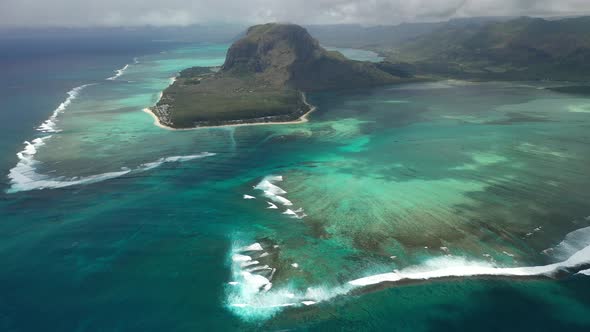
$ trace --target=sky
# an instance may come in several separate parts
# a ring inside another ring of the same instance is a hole
[[[590,0],[0,0],[0,26],[17,27],[46,27],[141,26],[145,25],[166,26],[217,23],[242,23],[246,24],[272,22],[289,22],[301,24],[324,24],[357,23],[366,25],[395,24],[407,22],[440,21],[458,17],[491,16],[562,16],[590,14]]]

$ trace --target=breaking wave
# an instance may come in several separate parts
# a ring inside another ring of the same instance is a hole
[[[263,192],[262,196],[268,199],[266,209],[279,209],[278,204],[288,208],[281,213],[284,215],[291,217],[291,218],[302,219],[307,216],[305,213],[303,208],[293,209],[293,202],[285,197],[284,196],[288,193],[276,184],[283,181],[283,177],[280,175],[270,175],[263,178],[257,185],[253,187],[254,190],[258,190]],[[256,197],[246,194],[243,199],[255,199]]]
[[[575,273],[582,272],[590,266],[590,227],[585,227],[572,232],[566,235],[563,241],[549,251],[545,250],[544,252],[551,252],[556,249],[554,257],[561,258],[561,261],[547,265],[523,267],[499,267],[490,263],[478,261],[471,261],[464,258],[448,256],[431,259],[420,265],[388,273],[373,275],[353,280],[348,283],[354,286],[365,286],[388,282],[397,282],[406,280],[426,280],[453,277],[496,276],[509,277],[527,277],[546,276],[551,277],[561,272]],[[590,220],[590,216],[585,219]]]
[[[277,182],[281,182],[283,180],[282,176],[266,176],[261,182],[257,184],[254,188],[255,189],[263,191],[265,197],[273,201],[273,202],[281,204],[285,206],[293,206],[292,202],[281,195],[287,194],[287,192],[281,188],[274,184]]]
[[[406,280],[425,280],[455,277],[491,276],[518,277],[553,276],[564,270],[572,270],[576,273],[582,270],[584,266],[590,265],[590,246],[587,246],[564,261],[552,264],[540,266],[520,267],[497,267],[489,263],[477,261],[470,261],[463,258],[445,257],[431,259],[421,265],[407,268],[397,271],[369,276],[349,281],[349,284],[353,286],[367,286],[387,282],[398,282]]]
[[[94,84],[86,84],[81,86],[76,87],[71,90],[67,92],[68,96],[54,111],[50,117],[37,128],[37,130],[46,133],[54,133],[62,131],[56,128],[56,122],[58,115],[62,113],[72,102],[72,101],[76,99],[81,91],[85,88]]]
[[[125,66],[120,69],[116,70],[115,71],[115,75],[114,75],[110,77],[106,79],[108,80],[115,80],[124,74],[127,69],[129,68],[129,64],[126,64]],[[134,57],[134,63],[136,63],[138,62],[135,62],[135,59],[138,59]]]
[[[39,147],[45,145],[45,141],[52,136],[45,137],[36,139],[31,142],[26,141],[24,150],[16,154],[19,160],[16,166],[9,171],[10,187],[6,192],[11,193],[34,190],[57,188],[94,183],[116,178],[125,175],[138,173],[155,168],[165,163],[178,162],[182,162],[215,155],[216,154],[205,152],[193,155],[164,157],[152,162],[142,164],[134,169],[124,168],[118,171],[109,172],[81,177],[54,177],[44,174],[38,173],[36,169],[39,162],[34,157]]]
[[[278,255],[279,246],[268,243],[257,242],[249,245],[243,246],[235,245],[231,253],[231,266],[232,278],[227,287],[227,305],[231,311],[247,320],[267,319],[286,307],[310,306],[322,301],[326,301],[336,296],[347,293],[351,288],[348,284],[341,287],[309,287],[303,290],[287,284],[278,288],[272,283],[279,266]],[[298,264],[291,264],[293,268],[298,268]]]
[[[569,233],[565,236],[564,240],[554,247],[544,250],[544,253],[549,254],[554,257],[561,260],[565,260],[574,253],[581,250],[589,244],[590,238],[590,227],[586,227],[574,231]],[[590,216],[585,219],[590,222]]]
[[[308,306],[347,294],[356,289],[383,283],[395,284],[405,282],[432,281],[445,278],[458,277],[555,277],[575,275],[590,275],[590,235],[582,238],[580,234],[588,234],[586,228],[570,233],[558,246],[570,248],[581,248],[562,261],[552,264],[536,266],[518,267],[503,267],[487,262],[469,260],[461,257],[445,256],[430,259],[421,264],[390,272],[368,276],[352,280],[342,285],[336,286],[320,285],[307,288],[303,291],[289,286],[284,286],[278,289],[273,287],[272,278],[251,276],[252,268],[261,265],[272,269],[274,275],[276,269],[260,258],[265,257],[265,253],[272,252],[273,248],[261,246],[258,242],[232,251],[232,274],[234,281],[230,282],[230,291],[228,295],[228,304],[231,311],[245,319],[267,319],[286,307]],[[275,266],[285,266],[274,261]],[[292,264],[296,269],[298,264]]]

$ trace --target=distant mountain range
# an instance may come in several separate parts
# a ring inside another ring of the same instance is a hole
[[[522,17],[513,19],[499,18],[489,18],[454,20],[443,23],[402,24],[397,26],[364,28],[357,26],[334,27],[320,26],[310,30],[323,44],[340,47],[356,47],[374,50],[383,55],[389,62],[410,64],[415,74],[481,79],[542,80],[560,80],[587,81],[590,70],[590,17],[555,19],[547,19]]]
[[[508,20],[511,18],[499,17],[483,17],[477,18],[454,19],[446,22],[422,23],[404,23],[397,25],[363,26],[356,24],[314,25],[306,26],[307,30],[324,45],[345,48],[355,48],[366,49],[397,45],[402,43],[433,32],[442,27],[452,26],[458,28],[484,25],[488,23]]]

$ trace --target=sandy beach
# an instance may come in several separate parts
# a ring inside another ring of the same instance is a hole
[[[150,108],[144,108],[143,111],[151,116],[154,120],[154,125],[155,125],[163,129],[177,131],[195,130],[209,128],[239,127],[246,126],[271,125],[285,125],[298,124],[305,123],[309,121],[309,115],[318,108],[308,103],[306,97],[305,93],[302,94],[304,104],[309,107],[309,111],[304,114],[296,120],[292,121],[278,122],[258,122],[233,124],[229,124],[216,126],[204,126],[189,128],[175,128],[167,126],[161,123],[158,117],[154,114]],[[159,99],[158,100],[162,97],[162,92]]]

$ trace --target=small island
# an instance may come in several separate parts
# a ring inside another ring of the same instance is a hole
[[[414,78],[398,66],[386,62],[375,63],[349,60],[338,52],[325,50],[305,29],[297,25],[272,23],[250,27],[244,36],[232,44],[227,54],[225,62],[221,68],[197,67],[185,69],[179,74],[174,83],[167,88],[156,105],[146,110],[155,117],[158,125],[171,129],[185,129],[214,126],[274,123],[294,123],[306,121],[306,115],[316,109],[307,102],[305,93],[328,90],[362,88],[410,81]]]

